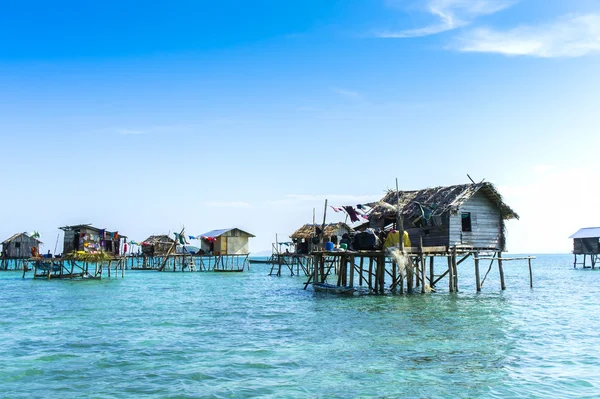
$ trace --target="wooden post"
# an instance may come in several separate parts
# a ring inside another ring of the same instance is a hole
[[[379,293],[382,294],[384,293],[385,283],[385,259],[384,255],[380,255],[382,256],[378,256],[377,262],[378,266],[379,275],[378,277]]]
[[[362,286],[363,282],[364,266],[364,257],[362,256],[360,256],[360,271],[359,282],[359,286],[363,287]]]
[[[421,271],[420,269],[421,275],[421,293],[425,293],[425,259],[423,253],[423,243],[422,236],[420,236],[420,245],[419,249],[420,255],[420,263]]]
[[[505,290],[506,288],[504,276],[502,261],[502,253],[500,250],[498,253],[498,260],[499,274],[500,278],[501,290]]]
[[[434,282],[433,284],[435,278],[434,271],[434,255],[431,255],[430,258],[429,266],[430,282],[430,287],[432,287],[434,286]]]
[[[392,259],[392,284],[396,284],[395,283],[397,280],[397,270],[398,266],[396,262]]]
[[[350,275],[349,276],[349,281],[350,279],[349,285],[350,287],[354,287],[354,271],[355,259],[354,255],[350,255],[349,270]]]
[[[369,256],[369,266],[368,273],[369,271],[368,282],[369,288],[370,290],[374,290],[373,281],[373,257],[371,256]]]
[[[407,283],[407,293],[412,293],[413,291],[413,287],[414,281],[413,283],[414,273],[414,261],[411,255],[408,258],[411,266],[406,269],[406,273],[407,279],[406,277]]]
[[[449,288],[449,292],[454,292],[454,275],[452,261],[452,256],[453,258],[452,251],[447,258],[448,264],[448,272]]]
[[[458,292],[459,289],[458,284],[458,279],[457,264],[458,266],[456,259],[456,247],[454,247],[453,250],[452,263],[453,273],[454,281],[453,279],[454,291]]]
[[[528,257],[528,266],[529,270],[530,284],[530,288],[533,288],[532,271],[531,263],[531,259],[532,258]]]
[[[479,255],[477,252],[474,259],[475,269],[476,288],[477,292],[480,292],[481,290],[480,270],[479,269]]]

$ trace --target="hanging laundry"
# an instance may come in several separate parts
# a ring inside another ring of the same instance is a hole
[[[117,240],[119,239],[119,235],[118,232],[115,232],[114,235],[114,239]]]
[[[355,222],[359,221],[359,219],[353,207],[351,206],[344,206],[343,208],[346,212],[350,218],[351,222]]]
[[[331,206],[330,207],[337,213],[343,211],[343,209],[341,207]]]

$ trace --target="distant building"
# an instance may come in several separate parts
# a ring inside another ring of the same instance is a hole
[[[210,231],[201,235],[203,241],[211,242],[209,250],[212,250],[214,255],[243,255],[249,253],[249,239],[256,236],[237,228],[229,228]],[[202,243],[202,249],[205,248],[206,243]]]
[[[116,231],[109,231],[105,229],[100,229],[85,223],[85,225],[77,225],[61,227],[59,228],[64,231],[64,239],[63,254],[68,254],[77,251],[83,251],[88,253],[103,252],[114,255],[119,255],[122,250],[122,246],[126,241],[127,237],[120,234]]]
[[[142,242],[142,254],[148,256],[162,256],[167,255],[172,247],[172,253],[175,253],[175,240],[171,238],[167,235],[152,235]]]
[[[39,253],[39,247],[42,242],[26,233],[17,233],[6,240],[2,242],[2,258],[28,258],[32,256],[32,248],[36,248]]]
[[[591,262],[591,266],[593,269],[600,257],[600,227],[589,227],[587,228],[582,228],[568,238],[573,238],[574,268],[578,263],[584,267],[589,267],[586,263],[588,255]],[[577,262],[578,258],[578,255],[583,255],[583,262]]]
[[[321,249],[321,245],[317,238],[321,232],[322,225],[318,224],[305,224],[293,233],[290,237],[295,244],[296,250],[297,253],[306,254],[310,254],[313,250]],[[352,233],[354,230],[344,222],[326,224],[323,233],[323,239],[325,242],[330,241],[337,245],[344,234]],[[316,239],[313,241],[316,236]]]

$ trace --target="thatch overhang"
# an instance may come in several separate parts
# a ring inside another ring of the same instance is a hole
[[[162,244],[172,245],[175,241],[175,240],[171,238],[167,235],[152,235],[143,241],[143,243],[147,245]]]
[[[401,209],[401,213],[404,218],[418,218],[422,213],[421,206],[425,206],[433,210],[433,215],[442,215],[448,212],[456,212],[466,202],[477,193],[480,192],[485,195],[488,199],[498,207],[503,219],[507,220],[512,219],[519,219],[518,214],[514,211],[503,201],[502,197],[493,184],[486,182],[478,183],[429,188],[411,191],[401,191],[397,194],[396,190],[389,190],[379,203],[373,207],[369,215],[369,220],[383,219],[395,219],[397,212],[398,196]]]
[[[308,239],[312,238],[315,234],[315,227],[321,229],[322,225],[320,224],[305,224],[291,235],[290,238],[295,239]],[[350,232],[355,231],[345,223],[341,222],[337,223],[331,223],[326,225],[323,234],[325,236],[332,236],[341,229],[345,228]]]

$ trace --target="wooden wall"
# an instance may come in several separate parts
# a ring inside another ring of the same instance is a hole
[[[226,254],[233,255],[241,254],[245,254],[249,253],[248,237],[227,237],[227,249]]]
[[[465,203],[461,207],[456,214],[449,215],[449,245],[478,248],[502,249],[503,237],[503,227],[504,223],[500,211],[497,206],[482,193],[478,192]],[[462,232],[461,212],[471,212],[471,232]]]
[[[14,239],[10,242],[3,245],[3,251],[5,251],[7,257],[20,258],[27,258],[31,256],[31,248],[36,246],[39,252],[39,243],[34,239],[25,235],[20,235]]]
[[[600,252],[599,238],[577,238],[573,240],[574,245],[573,254],[599,254]]]
[[[415,227],[412,220],[404,220],[404,228],[408,233],[411,241],[411,245],[415,247],[419,246],[420,242],[420,236],[423,236],[423,246],[449,246],[449,241],[448,216],[444,215],[442,218],[442,226],[428,226],[424,228]]]

